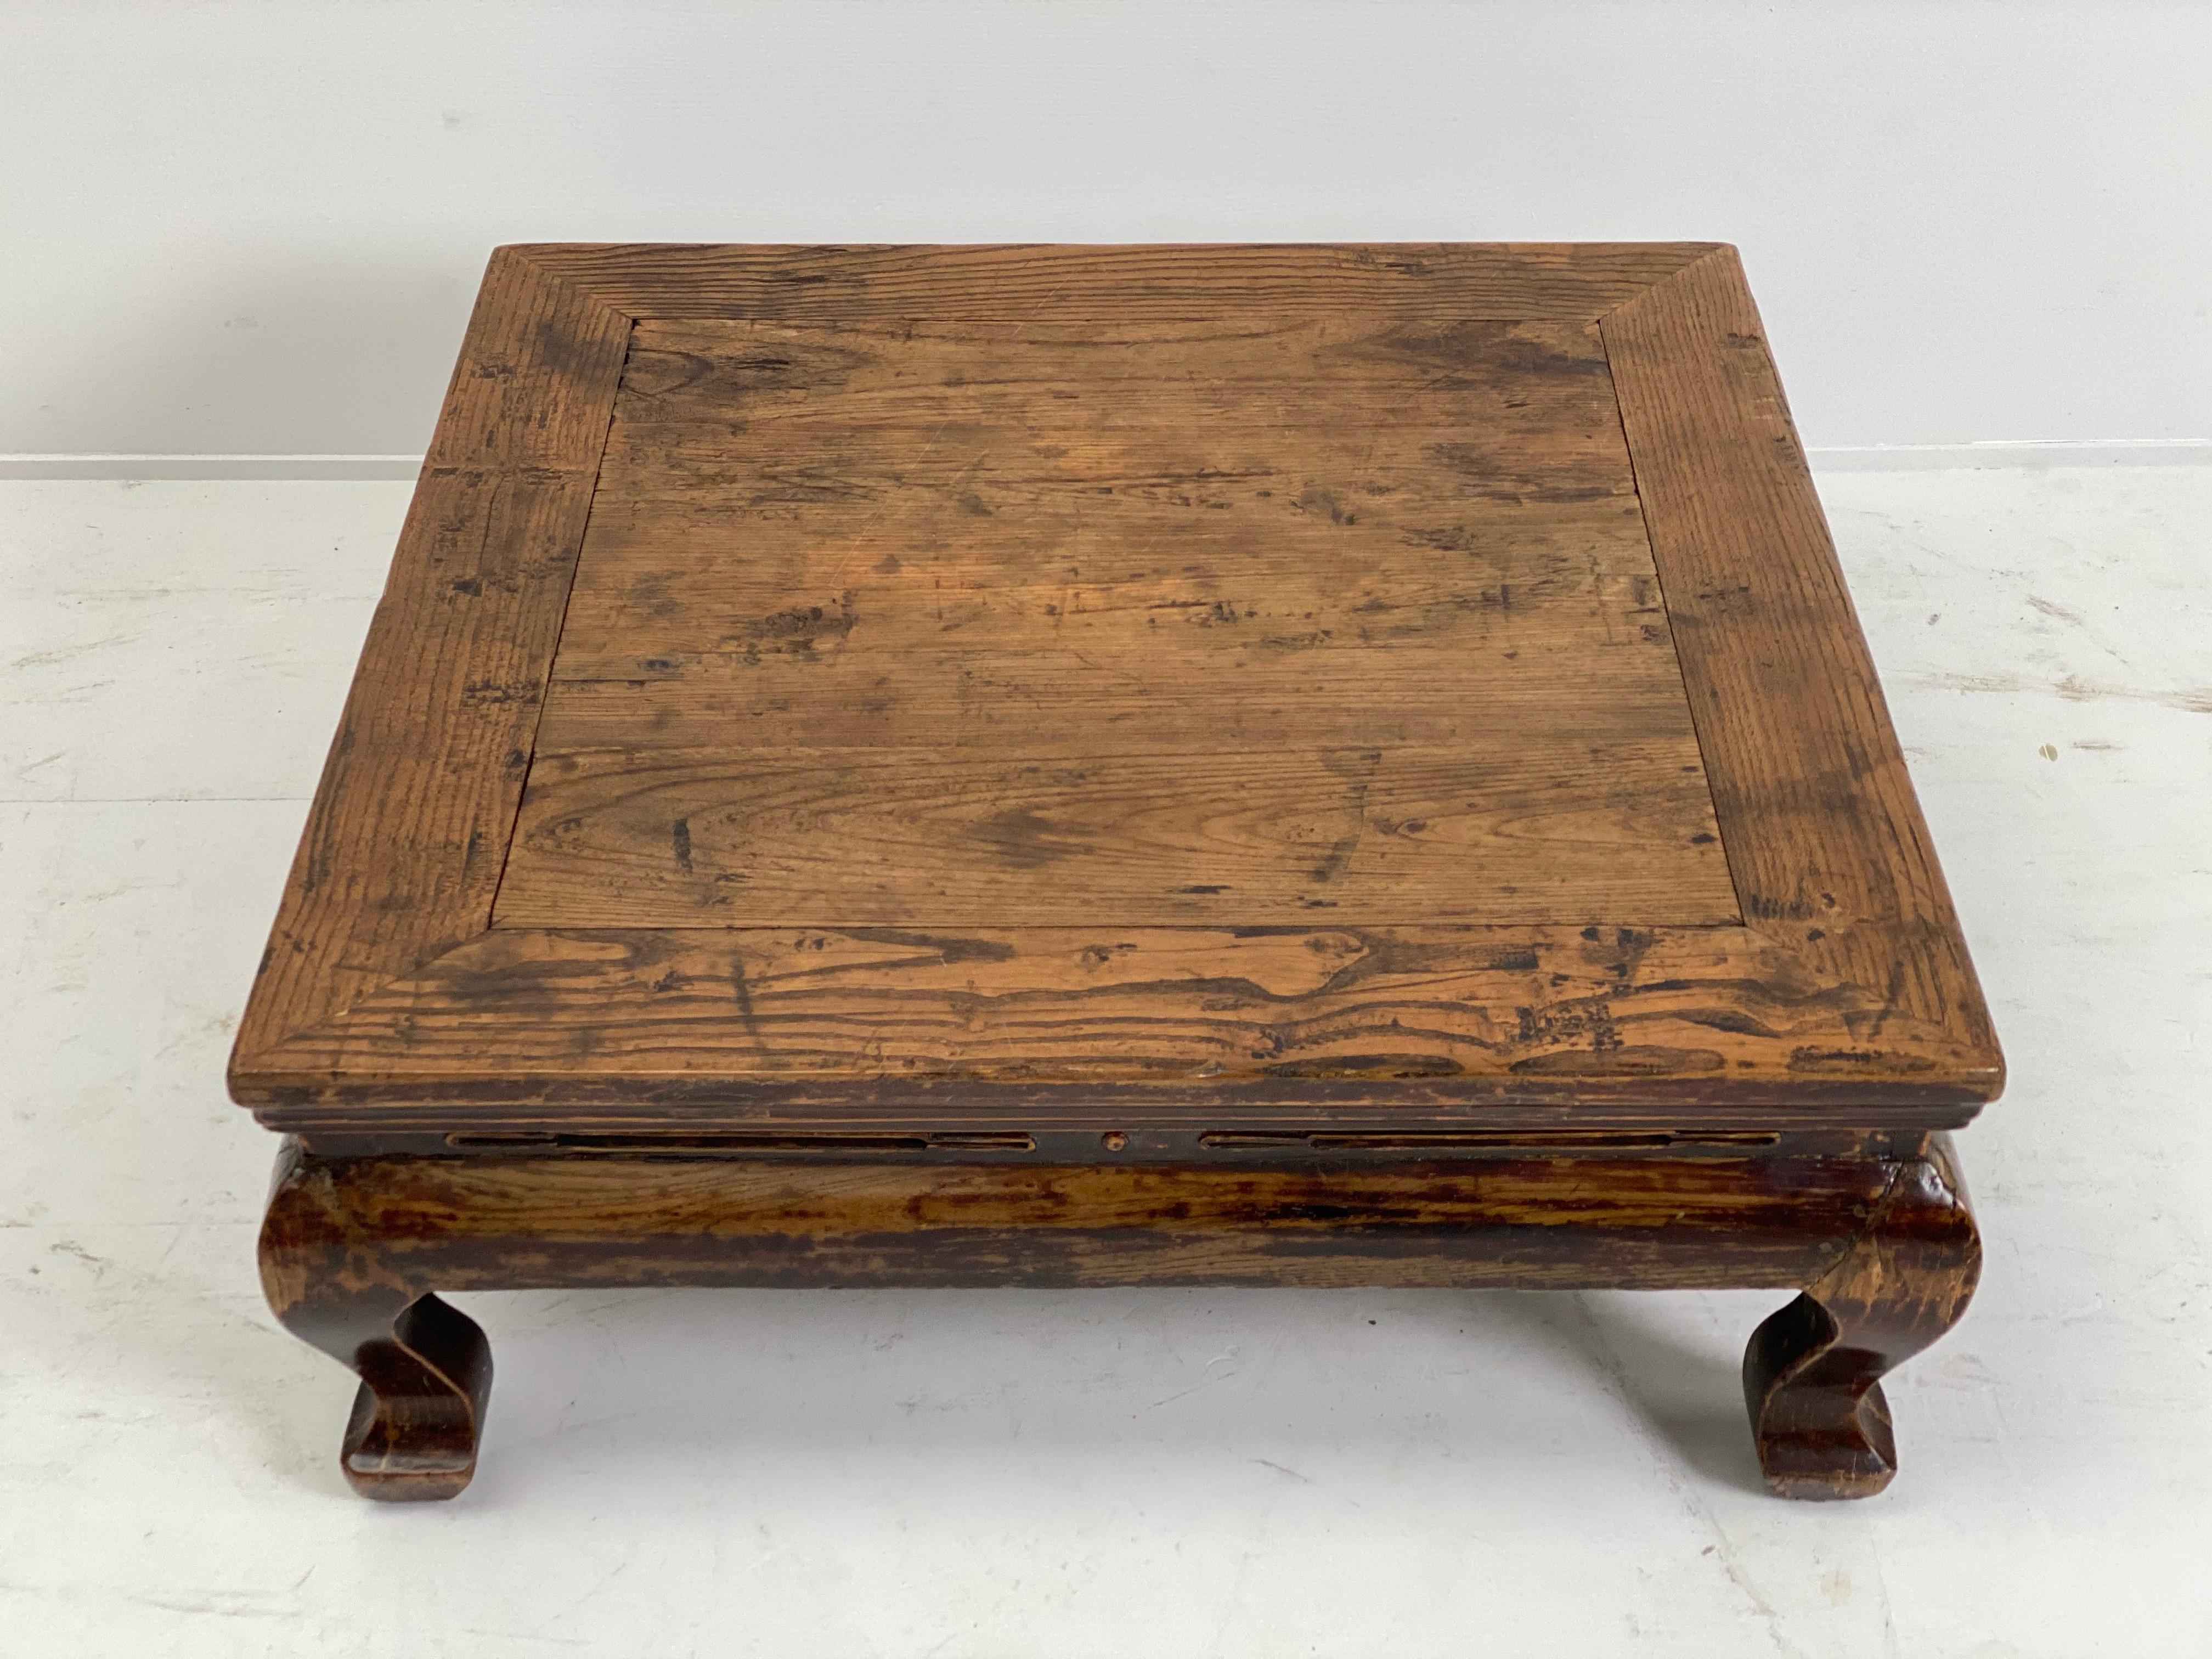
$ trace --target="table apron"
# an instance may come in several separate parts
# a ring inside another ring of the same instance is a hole
[[[605,1157],[322,1157],[286,1143],[261,1243],[264,1283],[279,1314],[312,1299],[396,1303],[433,1291],[642,1285],[1043,1287],[1162,1285],[1713,1288],[1801,1286],[1821,1276],[1865,1233],[1901,1176],[1924,1160],[1889,1157],[1498,1156],[1373,1164],[1220,1165],[967,1164]]]

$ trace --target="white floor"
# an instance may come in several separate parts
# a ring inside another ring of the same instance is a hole
[[[1984,1291],[1964,1327],[1891,1382],[1905,1469],[1888,1494],[1857,1505],[1790,1505],[1758,1491],[1735,1380],[1743,1338],[1778,1296],[1246,1292],[531,1294],[466,1299],[492,1334],[501,1373],[477,1486],[450,1506],[387,1510],[348,1496],[333,1464],[351,1379],[275,1328],[256,1294],[251,1240],[274,1141],[222,1098],[225,1050],[408,492],[386,483],[0,484],[0,1655],[874,1655],[1874,1656],[2155,1659],[2212,1654],[2212,1158],[2201,1051],[2212,1024],[2212,468],[1835,474],[1822,485],[2011,1060],[2012,1094],[1960,1138],[1990,1249]]]

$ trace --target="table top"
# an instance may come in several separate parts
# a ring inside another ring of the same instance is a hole
[[[1921,1127],[1960,1123],[2002,1086],[2002,1060],[1734,252],[1687,245],[1181,247],[515,246],[495,254],[233,1058],[232,1093],[276,1127]]]

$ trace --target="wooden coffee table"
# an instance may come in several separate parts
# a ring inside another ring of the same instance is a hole
[[[1715,245],[1092,247],[524,246],[495,255],[245,1019],[230,1088],[286,1141],[260,1249],[269,1298],[287,1327],[361,1376],[343,1468],[372,1498],[445,1498],[469,1482],[492,1370],[482,1332],[433,1291],[619,1285],[1772,1286],[1801,1292],[1751,1337],[1745,1388],[1767,1478],[1792,1497],[1875,1492],[1896,1463],[1879,1377],[1956,1320],[1976,1279],[1978,1238],[1945,1135],[2000,1091],[2000,1055],[1735,253]]]

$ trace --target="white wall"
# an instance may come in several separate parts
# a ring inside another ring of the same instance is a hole
[[[373,3],[20,0],[0,32],[0,453],[407,453],[422,447],[485,251],[516,240],[1728,239],[1741,247],[1814,447],[2211,438],[2212,3],[1955,0],[1490,4],[778,4]]]

